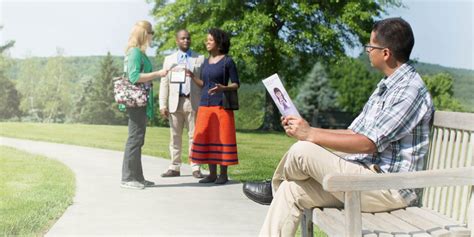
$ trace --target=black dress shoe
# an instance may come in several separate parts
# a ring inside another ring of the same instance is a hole
[[[243,191],[246,196],[253,201],[254,201],[260,204],[266,205],[270,205],[271,202],[273,198],[272,193],[271,181],[267,180],[269,181],[259,182],[248,182],[244,183],[243,187]]]
[[[217,177],[218,176],[206,176],[206,177],[198,181],[200,183],[214,183],[216,181]]]
[[[228,182],[228,176],[226,175],[219,175],[217,179],[216,179],[214,183],[217,184],[224,184]]]

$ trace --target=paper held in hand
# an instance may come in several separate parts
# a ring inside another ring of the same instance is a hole
[[[186,79],[186,71],[185,73],[186,65],[184,64],[176,64],[171,67],[171,71],[170,82],[173,83],[184,83]]]
[[[274,74],[269,77],[263,80],[262,81],[273,100],[280,112],[283,116],[294,115],[294,116],[301,117],[284,87],[283,86],[280,79],[277,74]]]

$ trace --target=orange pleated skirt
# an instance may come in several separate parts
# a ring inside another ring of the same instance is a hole
[[[200,106],[197,113],[195,129],[190,157],[193,163],[204,164],[234,165],[238,164],[238,159],[235,128],[234,115],[233,110],[226,110],[221,106]]]

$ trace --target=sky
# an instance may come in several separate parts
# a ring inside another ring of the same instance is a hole
[[[104,55],[109,51],[114,55],[122,55],[131,29],[135,22],[142,20],[148,20],[154,23],[154,19],[149,15],[153,5],[142,0],[0,0],[0,25],[5,26],[0,32],[0,45],[12,39],[16,41],[15,46],[10,51],[12,58],[23,58],[33,56],[55,56],[58,47],[64,50],[65,56],[79,56]],[[450,67],[470,69],[474,70],[474,0],[403,0],[405,8],[388,9],[388,17],[401,16],[411,24],[415,37],[415,46],[412,53],[412,58],[422,62],[437,64]],[[351,54],[357,54],[362,49],[355,49]],[[149,49],[148,54],[153,55],[155,49]]]

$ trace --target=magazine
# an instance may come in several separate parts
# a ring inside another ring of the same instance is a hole
[[[263,80],[262,81],[266,88],[268,92],[271,96],[279,111],[283,116],[293,115],[299,117],[301,117],[293,103],[277,74],[274,74],[269,77]]]

